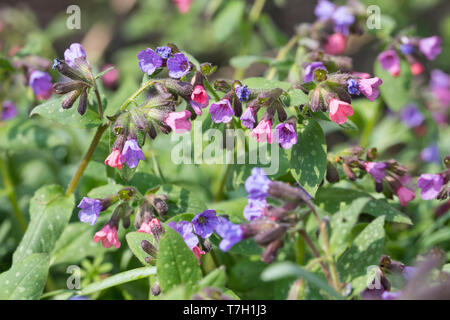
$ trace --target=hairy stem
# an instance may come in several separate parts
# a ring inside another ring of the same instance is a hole
[[[12,206],[13,211],[16,218],[19,224],[20,229],[23,233],[26,231],[27,225],[26,221],[18,205],[16,194],[14,189],[14,185],[12,181],[11,177],[7,168],[7,163],[3,156],[0,156],[0,171],[5,189],[6,194]]]
[[[300,235],[302,236],[306,243],[311,249],[314,255],[317,259],[321,259],[322,258],[321,255],[308,235],[304,229],[300,229],[302,230],[299,230]],[[324,273],[330,284],[331,285],[333,284],[332,279],[329,271],[325,265],[321,260],[319,263]]]
[[[98,127],[96,132],[87,151],[79,165],[79,166],[70,183],[66,192],[66,196],[71,195],[75,190],[78,183],[88,164],[101,138],[103,134],[108,127],[109,123],[107,124],[102,124]]]
[[[100,95],[97,87],[94,88],[96,89],[94,89],[98,104],[98,110],[100,119],[103,120],[103,107]]]
[[[123,103],[119,110],[122,111],[137,97],[146,89],[154,84],[159,81],[153,79],[146,82],[131,96]]]

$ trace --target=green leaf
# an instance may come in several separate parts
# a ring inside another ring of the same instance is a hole
[[[282,279],[288,277],[303,278],[310,283],[315,286],[321,289],[329,295],[337,299],[342,299],[342,297],[333,289],[329,286],[327,282],[315,274],[311,272],[307,271],[303,269],[297,265],[291,262],[282,262],[273,264],[264,270],[261,275],[262,280],[267,281],[272,281]]]
[[[409,103],[411,98],[409,93],[412,76],[409,66],[407,62],[401,59],[401,67],[400,76],[394,77],[388,72],[382,69],[380,64],[377,59],[375,63],[375,75],[383,80],[383,84],[379,88],[380,94],[383,99],[390,109],[397,111],[401,110],[405,104]]]
[[[196,287],[196,291],[199,291],[205,287],[211,287],[218,288],[220,289],[225,287],[226,281],[226,275],[224,266],[222,266],[212,271],[199,281]]]
[[[339,211],[342,205],[347,205],[355,201],[356,199],[369,197],[371,200],[366,204],[362,210],[363,213],[366,213],[376,217],[384,215],[387,221],[390,221],[400,223],[412,224],[410,218],[400,211],[388,204],[385,200],[373,198],[371,195],[365,192],[356,190],[334,187],[323,187],[318,192],[314,201],[315,204],[327,212],[333,214]]]
[[[172,229],[168,227],[160,240],[159,251],[159,256],[157,262],[157,273],[162,292],[166,292],[180,284],[184,284],[189,292],[191,292],[195,285],[202,277],[202,273],[196,258],[193,253],[188,247],[180,235]]]
[[[145,278],[155,274],[156,272],[156,267],[142,267],[116,274],[98,282],[93,283],[88,285],[80,291],[79,291],[78,295],[86,295],[109,288],[116,286],[133,281]]]
[[[228,0],[226,5],[219,13],[215,18],[213,22],[213,32],[215,39],[219,42],[226,40],[236,29],[239,25],[243,16],[245,8],[245,2],[237,0]]]
[[[290,88],[291,88],[291,84],[289,82],[285,82],[277,80],[268,80],[262,77],[251,77],[253,78],[248,78],[242,81],[242,82],[250,88],[257,89],[267,90],[271,89],[280,88],[286,91]]]
[[[9,59],[2,57],[0,57],[0,72],[13,72],[15,70]]]
[[[340,281],[348,283],[351,282],[355,294],[358,294],[366,288],[369,282],[370,273],[368,272],[371,266],[377,265],[380,257],[383,252],[385,234],[384,227],[385,217],[381,216],[372,221],[354,240],[352,246],[345,251],[340,257],[337,262],[337,265]]]
[[[298,142],[292,148],[290,158],[291,173],[295,180],[309,193],[314,197],[319,185],[325,176],[327,163],[326,144],[324,134],[319,124],[315,120],[309,119],[303,121],[303,123],[298,131]]]
[[[86,113],[82,116],[77,112],[78,99],[74,104],[72,108],[64,110],[61,106],[62,102],[64,99],[64,97],[58,97],[60,98],[48,100],[44,103],[37,106],[31,111],[30,116],[32,116],[36,114],[64,125],[81,128],[90,128],[97,127],[101,122],[97,113],[93,109],[92,107],[88,107]]]
[[[153,236],[144,232],[130,232],[126,234],[126,238],[128,245],[130,249],[143,265],[148,266],[148,264],[145,260],[145,258],[149,256],[142,248],[141,245],[141,241],[146,240],[156,246]]]
[[[305,94],[302,90],[298,89],[293,89],[288,91],[288,101],[285,102],[286,105],[291,106],[297,106],[304,105],[308,104],[308,99],[309,101],[307,94]]]
[[[256,63],[261,63],[269,65],[273,60],[273,58],[257,56],[237,56],[230,59],[230,65],[235,68],[245,69],[249,67],[251,64]]]
[[[248,200],[245,196],[240,198],[212,203],[208,205],[208,208],[216,211],[219,216],[224,214],[229,216],[231,222],[236,223],[241,223],[245,221],[243,214],[244,207],[248,205]]]
[[[13,263],[16,263],[33,253],[50,253],[53,249],[57,241],[68,223],[74,207],[74,196],[65,197],[62,188],[56,185],[50,185],[42,187],[36,191],[30,202],[30,221],[27,230],[20,243],[13,255]]]
[[[31,254],[26,258],[15,264],[7,271],[1,274],[0,275],[0,300],[17,300],[22,299],[24,300],[39,299],[43,291],[47,278],[49,263],[49,258],[48,254],[43,253],[35,254]]]
[[[198,213],[203,211],[207,209],[205,204],[192,192],[184,188],[174,185],[170,185],[166,184],[161,186],[157,193],[160,194],[166,194],[168,197],[168,212],[167,217],[172,217],[178,214],[187,213]]]

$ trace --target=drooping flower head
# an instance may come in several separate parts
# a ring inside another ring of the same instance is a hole
[[[335,33],[329,36],[328,36],[326,41],[323,46],[324,46],[324,49],[327,54],[336,55],[342,54],[345,51],[346,47],[346,39],[344,35],[340,33]]]
[[[173,78],[178,79],[186,75],[189,71],[191,67],[188,58],[182,53],[177,53],[172,56],[173,57],[168,58],[167,63],[167,67],[169,71],[169,76]]]
[[[417,185],[421,190],[420,194],[423,200],[429,200],[436,199],[440,192],[444,181],[441,175],[437,174],[422,174],[419,178],[417,184]]]
[[[210,237],[219,222],[218,218],[216,215],[216,211],[214,210],[206,210],[202,212],[197,214],[192,220],[193,227],[195,233],[203,238],[207,238]]]
[[[203,85],[198,84],[194,86],[194,89],[191,95],[191,99],[190,104],[193,108],[195,112],[197,115],[201,115],[202,112],[201,109],[207,107],[209,104],[209,97]]]
[[[5,120],[10,119],[16,117],[18,113],[17,110],[16,106],[13,102],[9,101],[4,101],[3,103],[3,107],[1,115],[1,120]]]
[[[422,160],[428,163],[432,163],[432,162],[436,163],[440,163],[441,161],[439,149],[436,144],[433,144],[427,147],[422,150],[420,155],[421,155]]]
[[[396,191],[396,193],[402,206],[407,206],[409,202],[413,200],[415,197],[415,193],[409,189],[403,186],[400,186]]]
[[[383,83],[381,79],[377,77],[373,77],[375,78],[361,79],[358,82],[358,86],[359,90],[365,97],[371,101],[374,101],[379,95],[379,91],[378,87]]]
[[[342,6],[337,8],[337,10],[333,13],[332,17],[334,24],[334,31],[340,33],[345,36],[349,35],[349,30],[350,26],[354,23],[355,19],[354,15],[350,12],[349,8],[345,6]]]
[[[360,95],[360,91],[358,89],[359,86],[356,80],[354,79],[348,79],[347,82],[347,89],[350,94],[355,95]]]
[[[86,197],[83,197],[83,198],[77,207],[81,209],[78,214],[78,216],[80,221],[86,223],[90,223],[92,226],[96,223],[100,213],[102,210],[102,204],[100,199],[94,199]]]
[[[234,224],[230,222],[230,221],[223,217],[218,217],[219,222],[215,230],[220,237],[222,237],[219,247],[222,251],[226,251],[230,250],[232,246],[241,241],[243,238],[244,233],[240,225]]]
[[[231,104],[230,100],[226,98],[225,98],[214,104],[211,104],[209,111],[211,115],[213,122],[218,123],[227,123],[231,121],[234,114],[234,111]]]
[[[53,91],[52,79],[50,75],[48,73],[37,70],[36,70],[31,73],[29,83],[35,94],[39,100],[44,99],[46,100],[50,98]]]
[[[400,61],[398,56],[395,50],[390,49],[381,53],[378,57],[378,60],[382,68],[383,69],[389,72],[392,76],[397,77],[400,73]]]
[[[437,36],[431,36],[433,37],[423,38],[419,41],[419,50],[426,56],[428,60],[433,60],[440,54],[442,50],[441,45],[441,39]]]
[[[64,55],[65,62],[71,67],[76,69],[80,67],[80,64],[87,63],[87,60],[86,53],[81,44],[77,43],[72,43],[69,48],[65,50]]]
[[[116,226],[112,226],[111,227],[109,223],[105,225],[105,227],[96,233],[95,234],[93,239],[95,243],[101,241],[104,248],[109,248],[113,246],[117,248],[117,249],[120,248],[121,244],[118,239],[117,232],[117,228]]]
[[[280,144],[282,148],[287,149],[291,148],[293,145],[297,143],[297,133],[296,129],[293,124],[289,122],[285,122],[285,123],[278,124],[276,127],[276,133],[274,137],[276,142]]]
[[[113,168],[116,167],[120,170],[122,169],[123,163],[121,159],[122,157],[120,149],[114,148],[111,153],[105,160],[105,165],[107,165]]]
[[[247,179],[245,183],[245,188],[248,194],[248,199],[263,199],[268,196],[268,191],[271,181],[266,175],[262,168],[253,168],[252,173]]]
[[[243,126],[249,129],[253,129],[256,121],[256,117],[255,110],[253,107],[248,107],[244,112],[240,118],[241,122]]]
[[[177,112],[171,112],[168,116],[164,121],[175,133],[183,133],[188,132],[191,130],[192,126],[191,121],[190,123],[189,119],[191,116],[191,112],[187,110],[183,110],[185,111]]]
[[[328,71],[322,62],[313,62],[309,64],[308,64],[305,69],[304,72],[304,82],[308,82],[313,81],[314,77],[314,73],[316,69],[324,70],[326,72]]]
[[[262,217],[264,213],[263,211],[267,204],[266,200],[263,198],[260,199],[258,198],[255,199],[249,198],[248,203],[248,205],[244,208],[243,213],[244,218],[250,221],[254,219],[256,219]]]
[[[352,116],[354,112],[352,107],[349,103],[336,99],[332,99],[329,104],[330,112],[330,119],[338,124],[342,124],[346,122],[347,121],[347,117]]]
[[[141,160],[145,160],[145,157],[138,143],[135,139],[130,139],[125,142],[122,152],[121,158],[120,160],[122,163],[126,163],[129,168],[135,168],[138,164],[140,159]]]
[[[270,119],[262,119],[256,127],[252,130],[251,135],[254,138],[259,142],[263,142],[272,143],[272,120]]]
[[[403,109],[401,115],[402,122],[407,126],[412,128],[420,126],[424,120],[424,117],[415,104],[407,104]]]
[[[248,101],[250,96],[250,90],[246,87],[248,86],[244,85],[242,86],[237,86],[235,89],[235,93],[239,100],[243,102]]]
[[[152,75],[156,70],[158,68],[162,67],[163,63],[163,59],[156,53],[152,49],[148,48],[144,50],[142,50],[138,53],[137,57],[139,61],[139,66],[141,70],[149,75]]]
[[[384,178],[386,174],[385,170],[387,166],[387,164],[383,162],[366,162],[365,164],[365,168],[367,172],[371,175],[376,182],[381,183]]]

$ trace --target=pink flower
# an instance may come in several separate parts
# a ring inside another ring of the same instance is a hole
[[[399,75],[400,73],[400,61],[396,51],[391,49],[383,52],[378,56],[378,61],[380,62],[382,69],[387,70],[391,75],[395,77]]]
[[[424,67],[421,63],[417,62],[414,62],[414,63],[410,65],[410,69],[412,74],[414,75],[418,75],[422,73],[424,71]]]
[[[177,7],[180,13],[184,14],[188,12],[189,12],[191,4],[192,4],[192,0],[173,0],[173,1]]]
[[[197,115],[201,115],[201,108],[206,108],[209,104],[209,97],[205,89],[202,85],[196,85],[191,95],[191,99],[190,103],[194,110]]]
[[[370,74],[369,73],[353,72],[351,74],[359,78],[360,79],[368,79],[370,78]]]
[[[194,254],[198,261],[199,265],[201,264],[201,255],[205,255],[206,254],[204,250],[203,252],[198,246],[198,245],[192,248],[193,255]]]
[[[153,219],[147,222],[142,223],[140,227],[137,231],[138,232],[143,232],[145,233],[152,234],[152,226],[157,228],[160,229],[161,227],[159,220],[156,218]]]
[[[365,165],[365,170],[373,177],[376,182],[381,183],[386,174],[385,171],[386,167],[387,167],[386,163],[380,162],[381,163],[373,162],[366,162]]]
[[[122,169],[123,163],[121,160],[122,157],[121,152],[119,149],[113,149],[111,153],[105,160],[105,165],[107,165],[113,168],[116,167],[120,170]]]
[[[183,133],[188,132],[191,130],[192,126],[191,122],[188,120],[191,116],[191,112],[187,110],[183,110],[185,111],[177,112],[173,112],[169,113],[169,115],[164,121],[174,132],[179,133]]]
[[[108,223],[104,228],[96,233],[95,232],[94,239],[93,237],[94,242],[99,242],[101,239],[103,247],[108,248],[112,246],[116,247],[117,249],[120,248],[121,244],[118,239],[117,232],[117,228],[115,227],[111,227]]]
[[[352,106],[348,103],[337,99],[332,99],[329,105],[330,111],[330,119],[338,124],[342,124],[346,122],[347,121],[347,117],[353,115],[353,110]]]
[[[419,50],[426,56],[428,60],[433,60],[437,57],[436,56],[440,54],[442,50],[441,45],[441,39],[437,36],[431,36],[433,37],[424,38],[419,41]]]
[[[373,77],[375,78],[363,79],[359,80],[358,83],[359,87],[359,91],[365,95],[370,101],[373,101],[378,97],[379,93],[378,87],[383,83],[381,79],[377,77]]]
[[[259,123],[257,127],[252,130],[251,135],[253,137],[259,142],[266,142],[266,140],[269,144],[272,143],[272,121],[270,120],[266,120],[262,119]]]
[[[344,52],[346,47],[346,38],[340,33],[335,33],[330,36],[327,39],[326,43],[324,44],[324,48],[325,52],[332,55],[336,55],[340,54]]]
[[[415,197],[415,193],[412,191],[403,186],[400,186],[396,191],[396,193],[402,206],[407,206],[409,202],[413,200]]]
[[[113,89],[117,86],[119,76],[119,72],[117,68],[114,68],[103,75],[101,79],[104,86],[108,88]],[[101,71],[105,71],[109,68],[114,67],[114,65],[108,64],[104,66],[103,66],[101,70]]]

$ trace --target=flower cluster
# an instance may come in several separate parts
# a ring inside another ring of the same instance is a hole
[[[179,52],[177,48],[173,46],[164,46],[162,47],[157,47],[156,50],[149,48],[142,50],[138,53],[137,57],[139,61],[139,66],[142,71],[150,76],[154,74],[157,70],[167,66],[169,76],[172,78],[178,79],[186,75],[191,69],[191,65],[187,57],[183,53]]]

